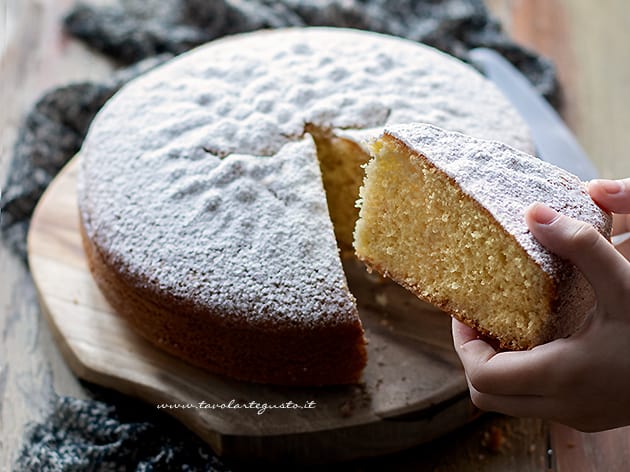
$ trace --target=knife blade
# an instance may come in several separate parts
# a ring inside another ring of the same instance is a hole
[[[546,161],[563,168],[576,175],[582,180],[587,181],[598,177],[597,170],[561,118],[551,106],[536,90],[522,73],[496,51],[486,48],[477,48],[470,51],[470,59],[503,93],[509,100],[529,126],[538,157]]]

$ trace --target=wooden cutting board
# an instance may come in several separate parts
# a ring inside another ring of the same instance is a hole
[[[417,299],[395,284],[368,274],[361,265],[353,261],[345,264],[350,287],[359,301],[359,310],[366,330],[369,358],[362,385],[319,388],[291,388],[241,382],[206,372],[159,350],[132,331],[126,320],[117,315],[103,297],[91,277],[81,245],[76,194],[77,156],[60,174],[46,191],[33,216],[28,242],[30,268],[39,293],[41,306],[61,351],[71,368],[79,377],[141,399],[174,416],[205,440],[220,455],[252,459],[294,461],[308,463],[343,460],[398,451],[428,441],[465,424],[478,414],[469,399],[464,375],[452,346],[449,317]],[[301,406],[311,402],[312,409],[267,408],[262,414],[251,402],[278,406],[290,401]]]

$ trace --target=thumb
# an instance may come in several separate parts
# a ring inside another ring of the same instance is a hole
[[[546,206],[537,203],[526,209],[525,218],[531,232],[541,244],[554,253],[577,266],[594,288],[600,302],[605,304],[606,300],[619,301],[625,285],[630,276],[630,265],[611,243],[607,240],[592,226],[584,222],[567,217]]]

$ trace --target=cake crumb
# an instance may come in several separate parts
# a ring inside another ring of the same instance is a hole
[[[500,427],[494,425],[489,428],[489,430],[484,432],[483,438],[481,443],[483,447],[493,454],[499,453],[504,449],[506,441],[505,435],[503,431]]]

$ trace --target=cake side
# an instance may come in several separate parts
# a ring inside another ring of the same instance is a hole
[[[494,183],[497,172],[484,172],[485,161],[476,154],[468,154],[462,149],[468,138],[460,135],[445,143],[440,152],[457,154],[449,161],[451,172],[444,171],[444,162],[429,152],[441,145],[434,141],[428,146],[409,147],[409,133],[415,138],[424,134],[437,139],[448,133],[429,126],[419,125],[387,132],[373,146],[373,158],[366,168],[366,178],[361,193],[361,215],[355,230],[355,246],[358,256],[374,269],[389,276],[421,298],[438,306],[482,333],[498,340],[503,348],[525,349],[574,332],[581,324],[594,302],[593,290],[575,267],[549,253],[544,266],[538,253],[535,258],[510,230],[487,208],[486,199],[491,197],[509,207],[509,203]],[[481,196],[462,188],[453,169],[463,169],[466,173],[471,165],[479,166],[478,185],[497,189],[497,195]],[[527,178],[524,174],[503,175],[506,186],[511,179]],[[455,159],[469,159],[467,163],[452,164]],[[601,224],[606,227],[607,216],[602,211]],[[528,200],[522,195],[512,193],[511,198]],[[521,219],[528,202],[524,202],[521,209]],[[553,197],[562,200],[562,194]]]
[[[190,300],[175,299],[152,291],[148,286],[143,290],[137,289],[137,281],[126,277],[124,272],[112,270],[82,229],[81,236],[89,267],[99,288],[114,310],[131,324],[135,332],[157,347],[204,369],[240,380],[262,383],[302,386],[314,386],[334,384],[352,384],[360,381],[362,371],[367,361],[366,343],[361,324],[357,321],[336,325],[333,330],[325,326],[278,325],[270,322],[265,325],[248,325],[237,317],[228,320],[223,313],[209,313]],[[342,318],[347,313],[340,312]]]

